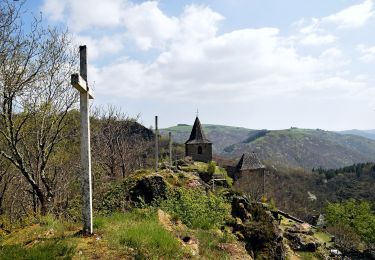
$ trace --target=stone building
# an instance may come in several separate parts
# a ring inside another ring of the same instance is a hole
[[[259,174],[264,177],[264,172],[266,167],[261,163],[255,152],[250,152],[252,153],[244,153],[238,163],[236,167],[234,176],[234,180],[238,180],[240,178],[245,174]]]
[[[194,123],[189,139],[185,142],[185,155],[187,156],[191,156],[193,160],[198,161],[204,162],[208,162],[212,160],[212,142],[209,141],[205,136],[200,122],[198,116],[197,116]]]

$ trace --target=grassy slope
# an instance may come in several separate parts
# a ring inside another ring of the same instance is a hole
[[[335,168],[362,162],[373,161],[375,157],[375,140],[371,140],[357,135],[345,135],[333,132],[320,130],[304,129],[291,129],[270,131],[264,136],[246,143],[246,139],[257,130],[235,127],[215,125],[204,125],[204,130],[208,138],[213,141],[214,153],[229,158],[239,158],[244,152],[257,151],[263,161],[267,161],[274,165],[286,165],[290,167],[300,167],[310,169],[314,167]],[[188,137],[191,130],[191,126],[175,126],[163,130],[162,133],[172,132],[176,142],[184,142]]]
[[[0,219],[5,224],[7,230],[11,230],[11,234],[0,233],[0,259],[136,259],[171,259],[194,258],[194,254],[183,244],[181,239],[186,236],[193,237],[199,245],[199,259],[229,259],[231,254],[238,254],[240,259],[246,259],[247,253],[243,246],[237,241],[233,235],[229,237],[216,228],[210,229],[190,228],[182,224],[178,225],[172,220],[167,228],[161,220],[155,208],[136,209],[125,213],[114,213],[104,216],[97,213],[94,216],[94,225],[95,235],[91,237],[84,237],[79,234],[80,223],[58,220],[50,216],[44,217],[39,221],[32,219],[23,223],[21,228],[15,228],[10,225],[6,225],[5,219]],[[174,175],[165,170],[159,172],[167,181],[169,185],[180,187],[185,185],[198,178],[193,172],[207,170],[207,165],[203,163],[197,163],[185,168],[186,174]],[[153,171],[145,170],[136,175],[150,175]],[[216,167],[218,171],[223,169]]]
[[[155,212],[147,210],[137,210],[127,213],[116,213],[110,216],[97,216],[94,220],[95,235],[91,237],[84,237],[78,234],[80,225],[72,222],[63,222],[51,219],[41,224],[36,224],[15,230],[10,234],[2,238],[0,245],[0,259],[33,259],[38,260],[51,259],[135,259],[172,259],[191,258],[191,254],[180,242],[173,232],[167,230],[159,222]],[[192,234],[199,239],[200,257],[204,259],[228,259],[229,253],[217,247],[224,239],[219,233],[208,230],[187,230],[183,231],[190,235]]]

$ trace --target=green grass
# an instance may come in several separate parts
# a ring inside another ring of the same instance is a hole
[[[178,259],[182,257],[184,253],[180,244],[173,234],[166,230],[159,224],[155,212],[150,210],[137,210],[127,213],[119,213],[108,216],[98,216],[94,220],[95,235],[86,237],[78,234],[81,225],[76,223],[57,220],[50,216],[44,217],[39,220],[39,224],[35,223],[31,225],[16,229],[8,235],[4,236],[0,243],[0,259],[10,259],[12,260],[23,259],[122,259],[137,258],[135,259],[148,259],[152,258],[163,259]]]
[[[314,235],[320,242],[324,243],[328,246],[332,245],[331,238],[329,234],[319,231],[317,232],[315,232]]]
[[[219,244],[228,241],[225,241],[225,237],[218,235],[215,231],[199,230],[198,230],[196,235],[198,239],[201,246],[199,247],[200,253],[200,257],[204,259],[230,259],[230,255],[226,252],[222,250],[218,247]]]
[[[317,258],[315,254],[311,252],[298,252],[298,253],[301,257],[301,259],[306,260],[312,260],[319,259],[321,258]]]
[[[25,259],[31,260],[36,259],[34,260],[55,259],[71,259],[75,252],[75,247],[65,242],[54,240],[45,241],[45,242],[42,241],[41,243],[30,248],[26,248],[19,244],[2,246],[0,248],[0,259],[4,259],[4,260],[8,259],[12,260]]]
[[[136,253],[136,258],[143,259],[155,258],[158,259],[178,259],[184,254],[177,239],[168,231],[163,228],[158,222],[155,212],[146,209],[144,210],[136,210],[126,213],[116,213],[109,217],[99,217],[95,219],[94,224],[99,230],[99,232],[104,232],[107,236],[107,238],[112,246],[119,248],[130,247],[134,249]]]
[[[48,214],[47,216],[30,218],[27,222],[31,223],[27,226],[20,226],[17,224],[11,234],[4,236],[1,241],[0,248],[0,259],[71,259],[76,251],[76,245],[67,239],[68,236],[64,235],[66,232],[72,234],[72,230],[75,228],[74,223],[58,220]]]
[[[199,162],[193,162],[195,163],[187,166],[183,166],[180,168],[186,172],[206,172],[207,170],[207,163]]]

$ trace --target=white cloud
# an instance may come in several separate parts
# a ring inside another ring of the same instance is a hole
[[[217,31],[217,23],[223,19],[223,16],[213,11],[209,7],[196,5],[187,5],[179,18],[166,16],[159,8],[157,1],[146,1],[140,4],[135,4],[126,0],[110,0],[106,1],[98,0],[89,0],[85,1],[79,0],[45,0],[42,9],[48,19],[53,21],[66,22],[70,30],[76,34],[85,33],[86,35],[92,33],[92,28],[101,28],[122,31],[126,34],[129,39],[133,40],[140,49],[145,51],[154,48],[164,49],[172,40],[175,42],[195,42],[209,38],[215,35]]]
[[[185,41],[194,42],[202,40],[208,39],[215,36],[218,29],[218,23],[225,18],[218,13],[214,11],[208,7],[202,6],[191,5],[186,7],[185,8],[183,14],[181,15],[180,22],[181,34],[176,38],[181,41]]]
[[[299,27],[299,32],[302,34],[309,34],[314,33],[320,30],[319,26],[320,24],[320,20],[316,18],[311,18],[311,20],[308,20],[304,18],[301,19],[295,23],[294,24],[298,29]]]
[[[87,45],[88,49],[88,58],[91,60],[95,60],[99,58],[102,58],[109,54],[113,54],[118,53],[123,49],[125,40],[123,36],[119,34],[108,36],[106,35],[102,37],[94,37],[87,35],[78,35],[73,36],[75,46],[82,45]]]
[[[343,53],[339,48],[335,47],[331,48],[330,48],[324,51],[323,52],[320,56],[321,58],[328,59],[334,59],[336,60],[344,57]]]
[[[362,88],[363,84],[345,79],[342,75],[331,75],[331,71],[344,64],[341,50],[334,48],[327,49],[318,57],[300,56],[287,40],[279,35],[279,30],[275,28],[263,28],[239,30],[220,35],[214,35],[196,44],[189,42],[181,42],[173,44],[169,49],[165,50],[150,64],[144,64],[131,60],[125,60],[121,63],[99,69],[96,74],[101,76],[97,79],[97,86],[104,85],[106,92],[110,88],[116,96],[126,96],[139,97],[152,95],[156,97],[200,100],[206,102],[210,101],[247,100],[272,95],[292,95],[296,93],[327,89],[337,91],[342,87],[346,89],[349,85],[351,90]]]
[[[47,0],[49,1],[45,1],[42,8],[43,12],[46,13],[49,19],[55,21],[62,21],[64,18],[64,13],[66,5],[66,3],[62,1],[58,0]]]
[[[45,0],[41,11],[46,15],[48,19],[55,21],[66,22],[72,32],[78,32],[91,29],[92,26],[103,27],[111,27],[120,25],[123,18],[123,11],[128,5],[127,0],[87,0],[83,1],[79,0]]]
[[[303,37],[300,41],[301,44],[308,45],[323,45],[333,43],[336,41],[337,37],[334,36],[329,34],[324,34],[320,35],[315,33],[311,33]]]
[[[317,46],[330,44],[337,41],[337,37],[323,29],[323,27],[320,19],[314,18],[309,19],[311,20],[302,19],[293,25],[297,28],[298,33],[295,37],[301,45],[306,45]]]
[[[141,97],[146,95],[150,95],[152,91],[157,91],[159,87],[157,76],[153,74],[148,66],[133,60],[125,60],[124,61],[111,65],[99,68],[92,66],[89,67],[90,78],[95,87],[95,91],[99,94],[107,95],[110,93],[111,96],[117,97]]]
[[[366,0],[359,4],[351,6],[347,8],[342,10],[339,12],[328,16],[322,19],[323,22],[331,22],[335,24],[340,28],[357,28],[363,26],[374,14],[373,8],[374,4],[373,0]]]
[[[162,49],[172,44],[179,44],[182,42],[187,42],[194,43],[213,37],[217,31],[217,23],[223,19],[221,15],[204,6],[191,5],[186,7],[179,18],[166,16],[159,8],[157,2],[145,2],[139,5],[135,5],[125,11],[126,20],[124,18],[124,23],[127,29],[127,33],[136,43],[139,48],[143,50],[148,50],[151,48],[158,48]]]
[[[174,17],[167,17],[158,7],[158,2],[145,2],[139,5],[134,5],[124,11],[124,23],[127,29],[128,34],[142,50],[147,50],[153,47],[163,48],[168,41],[178,32],[178,19]]]
[[[331,44],[337,42],[338,37],[334,35],[328,30],[331,29],[332,31],[332,24],[336,26],[336,28],[341,29],[358,28],[364,26],[369,19],[373,17],[374,13],[373,6],[374,8],[374,0],[366,0],[359,4],[350,6],[338,12],[325,17],[319,18],[314,18],[308,19],[304,18],[295,23],[293,27],[296,27],[299,34],[296,38],[299,38],[299,42],[304,45],[312,45],[317,46]]]
[[[89,0],[89,3],[81,0],[67,0],[63,1],[45,0],[44,9],[49,15],[50,19],[59,20],[67,19],[68,25],[75,25],[78,42],[85,42],[90,47],[90,54],[93,59],[116,53],[119,57],[107,64],[93,65],[90,68],[91,81],[95,81],[96,92],[106,94],[110,93],[118,98],[125,97],[155,97],[203,101],[222,101],[255,99],[260,96],[293,95],[300,93],[316,93],[323,90],[340,93],[340,89],[347,93],[361,90],[366,87],[365,81],[347,79],[352,76],[343,72],[341,68],[349,63],[341,49],[331,46],[317,55],[299,51],[302,45],[322,46],[336,43],[339,39],[323,27],[327,21],[336,23],[348,13],[355,13],[351,7],[327,18],[303,20],[297,23],[298,29],[297,35],[282,36],[278,28],[243,29],[231,31],[223,34],[218,34],[220,23],[225,17],[206,6],[194,5],[186,6],[180,16],[169,16],[160,9],[158,3],[149,1],[138,4],[126,1],[116,0],[105,1]],[[156,57],[145,62],[129,57],[125,47],[126,41],[133,41],[141,53],[153,49]],[[96,11],[88,11],[87,16],[76,17],[82,8],[97,4]],[[354,22],[352,18],[338,26],[348,25],[350,21],[355,26],[362,23]],[[96,28],[104,28],[99,35],[89,33]],[[369,1],[365,1],[363,5],[367,6]]]
[[[366,63],[369,63],[375,60],[375,46],[370,47],[366,47],[363,45],[358,45],[357,48],[360,52],[361,53],[360,60]]]
[[[338,69],[351,63],[350,59],[346,57],[341,49],[337,47],[333,47],[326,49],[319,55],[319,59],[320,63],[324,64],[324,68],[329,71],[327,72],[332,75],[332,71],[335,71],[336,76],[337,75],[344,76],[348,76],[346,72],[339,70]],[[330,68],[330,70],[327,69]]]

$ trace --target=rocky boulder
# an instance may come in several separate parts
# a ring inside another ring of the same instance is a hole
[[[288,243],[293,250],[298,251],[302,251],[315,252],[321,244],[312,237],[312,236],[301,233],[289,232],[284,233],[284,237],[288,239]]]
[[[288,243],[293,250],[298,251],[302,251],[315,252],[321,245],[317,239],[313,236],[314,232],[312,231],[311,227],[308,223],[304,223],[300,224],[297,223],[292,226],[285,229],[284,236],[287,240]]]
[[[238,218],[239,218],[244,222],[251,220],[251,216],[250,212],[251,208],[250,203],[247,199],[247,198],[239,196],[234,196],[236,197],[233,197],[231,205],[232,206],[232,210],[231,213],[233,217]]]
[[[166,182],[162,176],[157,174],[152,175],[148,175],[143,178],[138,180],[135,185],[131,188],[130,193],[130,197],[132,201],[143,201],[148,204],[157,199],[162,198],[166,198],[168,191],[168,186]]]
[[[234,196],[232,202],[232,216],[242,221],[235,222],[233,229],[234,233],[239,234],[238,238],[243,240],[246,244],[246,249],[253,258],[258,259],[285,259],[285,250],[282,241],[283,239],[281,231],[278,226],[277,222],[274,218],[271,212],[266,209],[262,204],[256,203],[250,203],[245,197],[239,196]]]
[[[291,227],[287,228],[286,231],[286,232],[291,233],[297,233],[309,235],[313,235],[314,233],[311,228],[311,227],[312,226],[307,223],[303,223],[301,224],[296,224]]]

